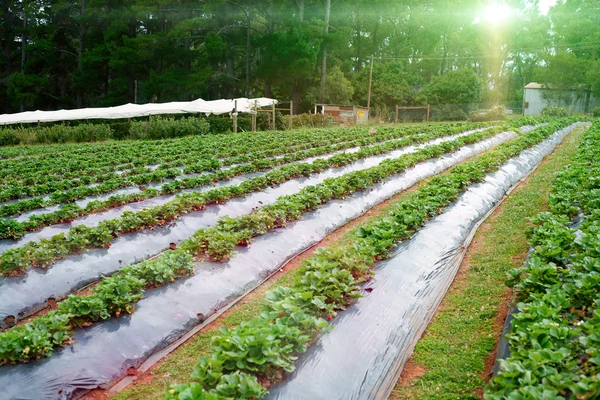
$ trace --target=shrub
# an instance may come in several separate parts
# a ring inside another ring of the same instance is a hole
[[[298,114],[300,115],[286,116],[285,119],[286,123],[289,124],[289,119],[292,118],[292,128],[301,128],[324,127],[333,126],[333,118],[330,116],[324,116],[321,114]]]
[[[600,117],[600,107],[597,107],[591,111],[593,117]]]
[[[443,105],[431,106],[431,120],[436,121],[459,121],[468,119],[468,109],[461,105],[447,104]]]
[[[107,140],[112,137],[112,131],[109,125],[101,124],[92,124],[86,123],[73,126],[68,126],[59,124],[45,127],[31,127],[5,128],[0,131],[0,146],[16,145],[21,144],[25,145],[76,142],[94,142]]]
[[[505,107],[500,105],[501,106],[495,106],[488,110],[480,111],[476,111],[471,113],[470,120],[474,122],[482,122],[491,121],[504,120],[506,116]]]
[[[108,125],[100,124],[79,124],[81,125],[74,126],[56,125],[44,128],[34,128],[35,138],[35,144],[67,143],[68,142],[93,142],[106,140],[111,137],[111,130]]]
[[[20,144],[20,139],[18,138],[16,133],[14,129],[3,129],[0,133],[0,146],[7,146],[16,145]]]
[[[564,108],[557,106],[546,106],[542,111],[542,115],[548,117],[558,117],[560,118],[568,116],[568,111]]]
[[[191,135],[204,135],[209,133],[210,129],[209,123],[203,118],[192,117],[176,119],[172,118],[153,117],[146,121],[136,121],[131,123],[129,135],[131,139],[156,139],[173,138]]]
[[[110,122],[109,124],[111,128],[112,132],[111,138],[118,140],[128,139],[129,137],[131,126],[131,121],[126,121],[124,122]]]
[[[232,132],[233,124],[231,117],[228,115],[221,115],[217,116],[211,116],[206,119],[210,125],[210,133],[216,134]],[[252,116],[249,114],[238,114],[238,132],[249,132],[252,128]],[[271,129],[269,122],[271,118],[269,114],[262,112],[257,115],[257,131],[263,131]],[[284,117],[280,112],[276,112],[276,128],[279,130],[283,130],[288,129],[288,117]]]

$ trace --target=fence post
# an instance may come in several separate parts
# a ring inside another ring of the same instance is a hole
[[[272,130],[276,130],[276,113],[275,104],[273,101],[272,106],[272,110],[273,126]]]
[[[257,126],[257,102],[255,99],[252,116],[251,122],[252,120],[252,128],[251,126],[252,132],[256,132]]]
[[[374,58],[372,55],[371,59],[370,68],[369,79],[368,88],[368,92],[367,107],[370,111],[371,96],[372,80],[373,72],[373,68]]]
[[[293,100],[291,100],[290,103],[290,108],[289,129],[291,130],[293,127]]]
[[[395,109],[395,121],[396,125],[398,123],[399,115],[399,108],[398,104],[396,104]]]
[[[237,123],[237,100],[235,100],[234,103],[233,122],[233,132],[234,134],[237,133],[238,128]]]
[[[427,124],[429,124],[430,120],[430,104],[428,104],[427,107]]]

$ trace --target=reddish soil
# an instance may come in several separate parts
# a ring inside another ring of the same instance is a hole
[[[411,359],[408,361],[403,370],[399,380],[399,384],[403,387],[407,387],[411,386],[413,382],[420,378],[426,371],[424,367],[418,364],[413,361],[412,356]]]

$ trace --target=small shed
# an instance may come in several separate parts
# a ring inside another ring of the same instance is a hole
[[[572,113],[584,113],[593,108],[599,102],[592,95],[588,100],[585,95],[578,95],[575,90],[560,90],[537,83],[532,82],[524,87],[523,110],[525,116],[538,116],[542,114],[542,110],[548,106],[558,106],[566,109]]]
[[[334,123],[341,125],[352,125],[366,123],[369,118],[369,108],[364,107],[348,105],[315,104],[315,114],[320,114],[332,117]]]

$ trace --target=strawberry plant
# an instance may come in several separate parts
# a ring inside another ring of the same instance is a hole
[[[501,362],[501,372],[485,387],[485,396],[490,399],[513,398],[567,398],[590,399],[599,397],[600,387],[597,377],[600,372],[600,344],[599,303],[597,294],[600,289],[600,242],[599,237],[600,217],[594,199],[599,187],[597,177],[600,170],[599,158],[600,125],[596,122],[585,135],[574,162],[557,175],[549,203],[549,211],[540,214],[532,220],[534,226],[529,235],[533,251],[523,267],[511,270],[507,284],[516,291],[518,313],[514,313],[511,331],[507,336],[511,350],[510,356]],[[572,218],[580,214],[584,216],[581,226],[574,225]]]
[[[132,314],[136,302],[142,298],[145,289],[160,286],[192,274],[196,265],[191,256],[180,250],[166,251],[157,258],[123,268],[119,273],[105,278],[94,287],[91,294],[86,296],[72,295],[59,303],[58,309],[23,325],[14,327],[4,332],[0,332],[0,364],[22,362],[50,356],[54,348],[68,344],[74,327],[87,326],[97,321],[117,316],[124,312]]]

